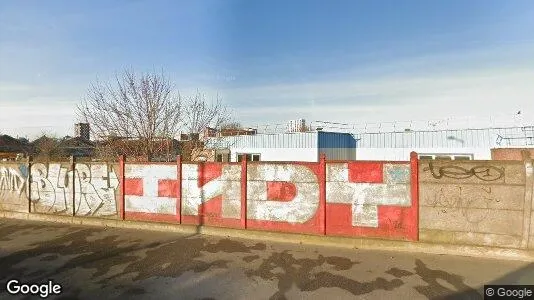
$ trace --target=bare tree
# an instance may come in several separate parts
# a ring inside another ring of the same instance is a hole
[[[185,159],[195,160],[209,152],[207,148],[220,148],[218,140],[210,139],[197,139],[181,144],[179,148],[174,138],[179,132],[202,135],[206,129],[220,130],[221,125],[232,123],[232,114],[223,103],[218,95],[213,101],[207,101],[205,95],[198,91],[193,96],[183,97],[176,91],[170,81],[162,74],[151,73],[138,75],[128,69],[121,74],[116,76],[114,81],[107,83],[96,82],[91,85],[86,96],[78,107],[78,114],[81,121],[90,124],[93,135],[99,138],[96,154],[102,159],[110,159],[119,154],[124,154],[144,159],[151,159],[155,155],[170,157],[169,148],[178,149]]]
[[[207,101],[205,95],[198,91],[193,96],[185,98],[183,110],[184,122],[184,130],[189,133],[198,134],[205,137],[201,140],[195,141],[190,141],[189,147],[184,147],[186,157],[190,157],[191,160],[195,161],[202,157],[208,160],[213,160],[215,155],[215,150],[230,147],[218,133],[211,137],[206,133],[209,131],[219,132],[223,126],[237,122],[232,122],[232,112],[223,103],[218,94],[212,101]]]
[[[231,122],[231,114],[229,110],[222,102],[222,101],[218,94],[215,99],[210,102],[207,101],[205,95],[198,91],[192,96],[186,98],[184,105],[184,129],[190,133],[200,133],[207,128],[218,129],[224,124]]]
[[[172,139],[179,132],[182,113],[182,100],[180,95],[174,91],[174,87],[168,79],[162,74],[152,73],[138,74],[126,69],[122,74],[115,76],[114,82],[104,83],[97,81],[91,85],[86,96],[78,107],[78,115],[83,121],[91,124],[91,131],[98,137],[107,141],[103,150],[108,155],[127,154],[135,152],[149,158],[157,149],[161,139]],[[134,139],[135,143],[124,141]]]
[[[45,134],[43,134],[38,138],[31,142],[32,151],[32,155],[36,161],[47,161],[51,159],[57,159],[62,156],[58,148],[60,140],[56,136],[52,135],[48,136]]]

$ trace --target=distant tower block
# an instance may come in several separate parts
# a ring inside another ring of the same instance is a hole
[[[89,141],[90,139],[90,130],[89,123],[78,123],[76,124],[75,125],[75,137],[79,137],[85,140]]]
[[[291,120],[287,123],[286,127],[286,131],[289,132],[299,132],[306,131],[305,120],[306,119],[299,119],[295,120]]]

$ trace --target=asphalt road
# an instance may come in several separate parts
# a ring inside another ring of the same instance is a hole
[[[47,299],[281,299],[440,299],[448,297],[452,299],[482,299],[483,284],[534,284],[534,263],[453,256],[341,249],[316,246],[287,244],[169,233],[69,225],[17,220],[0,219],[0,299],[39,299],[38,296],[14,296],[7,293],[6,282],[15,279],[22,283],[45,283],[49,280],[61,286],[61,294]]]

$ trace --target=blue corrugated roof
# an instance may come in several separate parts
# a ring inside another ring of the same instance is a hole
[[[356,148],[357,145],[355,137],[351,134],[347,133],[327,132],[319,132],[319,139],[318,148]]]

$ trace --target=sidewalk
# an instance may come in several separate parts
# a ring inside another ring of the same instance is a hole
[[[30,220],[103,227],[137,229],[153,231],[174,232],[188,234],[203,234],[213,236],[231,237],[255,240],[310,245],[336,247],[348,249],[369,249],[445,255],[453,255],[527,261],[534,261],[534,251],[516,249],[445,244],[437,244],[421,242],[411,242],[370,238],[353,238],[311,235],[262,231],[187,225],[183,225],[167,223],[146,222],[88,217],[75,217],[54,215],[0,211],[1,218]]]

